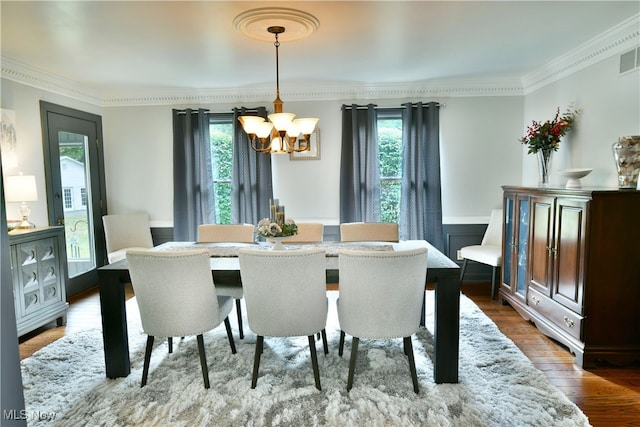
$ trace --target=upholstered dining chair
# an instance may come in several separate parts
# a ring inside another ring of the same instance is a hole
[[[340,287],[337,305],[340,328],[339,355],[342,356],[346,333],[353,336],[347,384],[348,391],[352,388],[360,338],[373,339],[403,338],[404,352],[408,359],[415,394],[419,390],[411,337],[419,328],[422,305],[424,298],[427,264],[427,247],[405,250],[391,251],[341,250],[339,254]]]
[[[154,340],[156,336],[170,338],[176,336],[182,337],[196,335],[204,383],[204,387],[208,389],[210,385],[203,338],[203,334],[217,327],[220,323],[224,322],[232,353],[236,354],[236,350],[228,317],[233,307],[232,297],[217,296],[210,269],[209,253],[205,250],[183,251],[128,250],[126,256],[131,277],[131,281],[140,313],[143,330],[148,335],[143,368],[141,387],[146,385]]]
[[[491,297],[495,299],[496,293],[496,282],[502,263],[502,240],[503,218],[503,209],[493,209],[490,218],[489,223],[480,245],[473,245],[460,248],[460,254],[463,259],[463,263],[460,275],[460,284],[462,284],[468,261],[469,260],[488,265],[492,267],[491,292]]]
[[[203,224],[198,226],[198,242],[206,243],[225,242],[248,243],[253,243],[255,240],[255,227],[251,224]]]
[[[198,243],[253,243],[255,240],[255,227],[251,224],[203,224],[198,226]],[[239,272],[229,272],[224,274],[218,274],[216,277],[216,286],[218,295],[234,297],[235,303],[240,340],[244,338],[242,315],[241,301],[243,297],[243,289]]]
[[[294,243],[318,243],[323,241],[324,225],[321,223],[297,223],[298,229],[298,234],[290,237],[282,241],[287,244]]]
[[[321,332],[324,348],[324,353],[328,355],[328,348],[325,329],[328,307],[325,279],[326,259],[325,251],[319,248],[292,250],[265,250],[242,248],[239,253],[240,268],[245,294],[245,300],[249,327],[257,336],[251,388],[256,388],[259,371],[260,361],[263,350],[264,337],[288,337],[307,336],[308,340],[316,388],[321,391],[321,385],[315,345],[315,334]]]
[[[340,224],[341,242],[372,241],[399,242],[399,227],[397,223],[378,223],[354,222],[352,223],[344,223]]]
[[[108,261],[110,264],[123,259],[128,249],[147,249],[153,247],[153,243],[148,214],[137,213],[135,214],[117,214],[105,215],[102,217],[105,235]]]

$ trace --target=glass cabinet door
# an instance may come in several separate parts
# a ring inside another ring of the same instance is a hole
[[[527,280],[526,281],[527,267],[528,242],[529,220],[529,199],[518,199],[518,217],[517,240],[517,259],[516,282],[516,293],[524,297],[526,296]]]
[[[514,214],[515,196],[510,194],[505,194],[504,201],[504,226],[503,241],[502,245],[503,249],[502,284],[511,289],[512,265],[514,246],[514,233],[515,229],[514,218]]]
[[[502,285],[510,295],[518,295],[519,298],[525,298],[527,285],[526,278],[528,249],[529,215],[529,197],[526,195],[521,195],[506,193],[504,196],[504,216],[503,255],[502,280]]]

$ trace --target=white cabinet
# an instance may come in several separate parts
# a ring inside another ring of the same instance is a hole
[[[56,319],[58,326],[65,324],[68,305],[66,301],[66,292],[67,272],[64,227],[43,227],[29,230],[13,230],[9,235],[13,287],[18,336],[23,335]]]

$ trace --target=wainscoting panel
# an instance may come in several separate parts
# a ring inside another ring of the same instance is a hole
[[[173,227],[155,227],[157,228],[152,227],[151,230],[152,238],[154,246],[156,246],[164,243],[169,242],[174,240]]]

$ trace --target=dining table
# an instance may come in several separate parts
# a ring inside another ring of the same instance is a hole
[[[460,301],[459,266],[439,250],[425,240],[408,240],[397,242],[325,242],[309,244],[284,245],[289,250],[311,247],[325,248],[327,277],[337,281],[339,293],[339,251],[343,249],[372,250],[400,250],[421,247],[427,247],[428,264],[425,274],[425,285],[434,285],[434,324],[432,333],[434,350],[433,361],[435,383],[458,383],[459,343],[459,317]],[[127,377],[131,371],[125,299],[125,285],[131,282],[127,261],[124,259],[98,268],[98,281],[100,300],[106,374],[108,378]],[[164,251],[207,249],[210,253],[210,263],[214,284],[217,276],[240,271],[238,252],[242,247],[252,247],[267,250],[271,249],[267,242],[255,243],[219,243],[167,242],[150,249]],[[425,294],[423,300],[420,326],[425,326]]]

